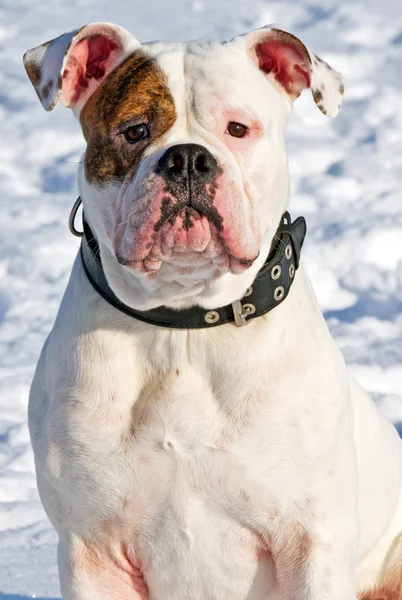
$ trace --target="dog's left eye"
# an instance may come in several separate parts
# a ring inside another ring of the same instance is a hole
[[[234,137],[241,138],[245,136],[247,132],[248,128],[248,127],[240,123],[236,122],[229,122],[227,128],[228,133],[232,136]]]
[[[136,143],[140,141],[149,137],[149,130],[147,124],[141,124],[132,126],[124,131],[124,136],[127,142],[132,143],[130,144]]]

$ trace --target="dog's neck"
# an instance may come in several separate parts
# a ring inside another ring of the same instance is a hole
[[[327,325],[317,302],[313,288],[301,264],[295,274],[293,283],[285,300],[272,310],[248,323],[246,327],[238,328],[232,322],[208,330],[212,333],[218,330],[225,330],[231,337],[237,329],[250,331],[255,328],[255,323],[260,323],[264,330],[269,330],[269,345],[275,345],[277,340],[278,345],[282,347],[284,340],[288,337],[288,330],[294,330],[294,324],[296,320],[300,329],[300,324],[311,320],[312,315],[314,315],[315,327],[320,328],[320,322],[327,332]],[[80,254],[77,258],[66,295],[72,285],[75,298],[71,306],[80,306],[80,311],[76,316],[85,330],[92,330],[94,326],[92,322],[92,302],[102,300],[99,306],[100,314],[96,316],[96,323],[103,319],[103,315],[112,328],[116,327],[121,330],[121,323],[124,323],[123,329],[129,334],[143,329],[144,322],[126,315],[111,304],[104,301],[91,284],[84,269]],[[151,325],[152,331],[165,330],[165,326],[161,328]],[[78,276],[74,277],[75,272],[79,272]],[[314,325],[310,322],[308,329]],[[78,288],[75,279],[79,282]],[[305,312],[306,318],[302,317]]]
[[[118,264],[112,252],[101,242],[99,244],[104,271],[108,281],[117,280],[118,286],[118,295],[122,302],[139,310],[147,311],[161,305],[174,309],[185,309],[194,306],[200,306],[208,310],[231,303],[243,296],[248,287],[252,284],[258,272],[263,265],[269,252],[270,246],[270,240],[266,240],[261,249],[260,255],[253,265],[245,272],[235,277],[229,273],[211,281],[207,278],[201,281],[184,280],[180,278],[175,278],[175,270],[166,269],[166,272],[156,279],[152,280],[133,276],[126,268]]]
[[[212,276],[208,277],[206,272],[196,267],[192,269],[193,279],[180,277],[181,273],[180,265],[168,264],[168,268],[151,276],[137,277],[119,263],[108,246],[99,241],[85,216],[82,249],[82,258],[87,276],[102,296],[116,306],[126,307],[126,312],[135,311],[145,312],[161,306],[170,311],[184,310],[188,308],[208,310],[228,306],[246,296],[254,295],[249,290],[255,289],[254,300],[258,300],[255,313],[264,314],[284,300],[293,281],[293,276],[299,265],[300,255],[306,232],[306,224],[303,217],[299,217],[293,223],[289,213],[285,211],[274,234],[266,236],[259,256],[252,267],[247,269],[243,274],[234,276],[229,272],[217,277]],[[80,197],[73,207],[70,217],[70,229],[75,235],[79,235],[74,226],[74,219]],[[225,318],[220,322],[226,322],[232,318],[227,315],[220,315]],[[158,323],[150,317],[149,322]],[[161,325],[165,324],[167,320],[162,320]]]
[[[267,259],[245,294],[229,304],[223,306],[217,305],[213,311],[197,306],[179,310],[167,307],[164,302],[156,309],[145,311],[136,309],[129,304],[124,304],[111,288],[105,275],[100,254],[100,247],[85,217],[83,221],[83,232],[81,248],[81,258],[85,272],[94,289],[110,304],[125,314],[154,325],[176,328],[209,328],[233,322],[238,326],[245,326],[247,319],[257,318],[276,308],[280,303],[285,301],[291,286],[300,261],[300,254],[306,232],[305,218],[301,217],[292,222],[290,214],[286,212],[282,217]],[[70,220],[70,228],[72,232],[77,233],[71,224],[74,219],[75,203]]]

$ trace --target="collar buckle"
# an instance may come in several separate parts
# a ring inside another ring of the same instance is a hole
[[[243,327],[248,324],[247,318],[256,312],[256,308],[253,304],[249,303],[242,305],[241,300],[237,300],[232,303],[232,307],[234,316],[235,325],[238,327]]]

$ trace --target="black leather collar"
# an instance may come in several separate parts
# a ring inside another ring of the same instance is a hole
[[[285,300],[294,279],[295,272],[299,265],[300,253],[306,233],[306,223],[304,217],[298,217],[292,224],[290,215],[287,211],[283,216],[277,230],[271,250],[266,262],[258,273],[252,285],[246,292],[243,298],[223,307],[218,307],[212,310],[197,307],[181,310],[175,310],[163,306],[146,311],[135,310],[121,302],[108,285],[102,266],[98,244],[88,224],[84,218],[84,229],[80,251],[84,270],[92,286],[107,302],[122,312],[136,319],[158,326],[183,329],[208,328],[233,322],[238,326],[244,326],[248,320],[256,318],[267,313]]]

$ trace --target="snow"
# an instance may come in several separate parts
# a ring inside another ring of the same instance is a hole
[[[287,133],[292,187],[292,215],[304,214],[308,223],[308,239],[302,256],[333,334],[353,372],[378,402],[379,408],[402,429],[402,114],[402,14],[399,0],[376,2],[368,0],[218,0],[116,0],[109,2],[102,0],[0,0],[0,176],[1,198],[0,241],[0,599],[60,598],[57,576],[54,533],[45,516],[38,497],[26,420],[27,396],[36,361],[57,310],[79,242],[68,233],[67,218],[76,195],[75,172],[84,145],[77,125],[69,111],[60,106],[50,115],[43,111],[23,70],[21,58],[25,50],[93,20],[111,21],[125,26],[141,40],[215,37],[222,39],[273,21],[295,33],[312,49],[346,76],[346,96],[339,118],[329,121],[316,109],[308,91],[298,100]]]

